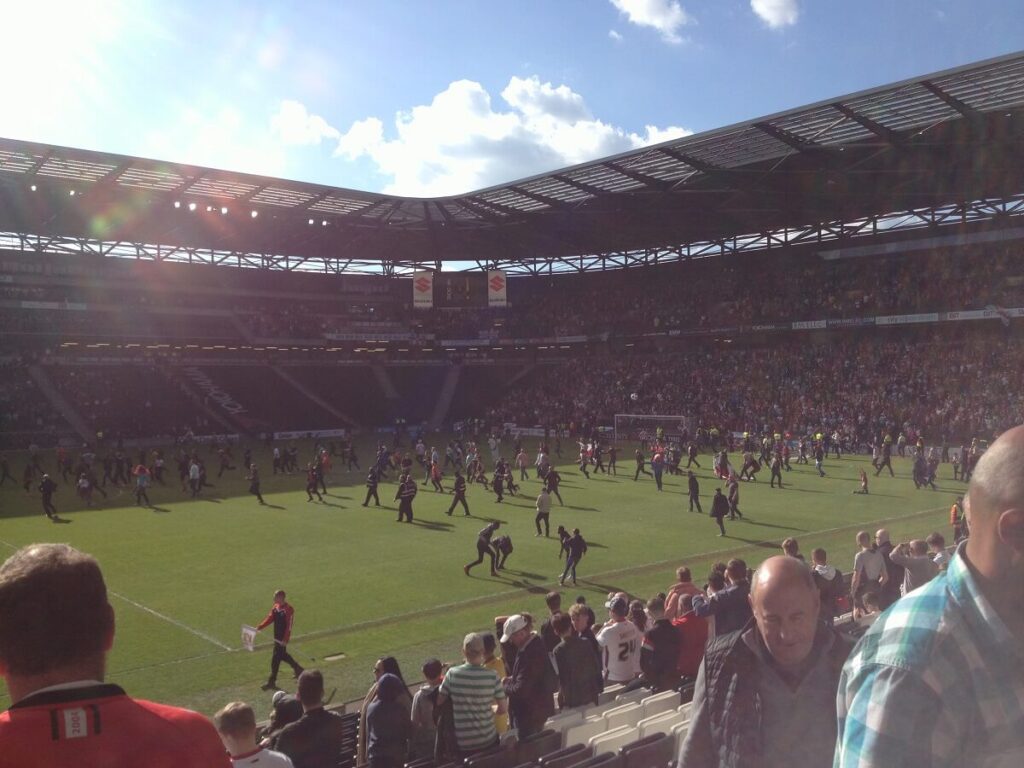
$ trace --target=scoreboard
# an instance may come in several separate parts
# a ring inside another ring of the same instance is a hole
[[[433,306],[440,308],[479,308],[488,306],[487,274],[479,272],[435,272],[433,276]]]

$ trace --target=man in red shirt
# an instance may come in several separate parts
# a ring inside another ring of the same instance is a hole
[[[14,704],[0,716],[0,765],[4,768],[135,768],[230,768],[230,761],[211,723],[195,712],[129,697],[119,686],[104,683],[106,657],[114,642],[115,622],[101,571],[95,559],[64,544],[32,544],[17,551],[0,568],[0,672]]]
[[[274,593],[274,602],[270,611],[262,622],[257,626],[257,630],[261,630],[273,623],[274,627],[274,648],[271,663],[271,672],[267,683],[262,686],[263,690],[277,689],[276,681],[280,665],[283,660],[292,667],[296,679],[304,670],[291,656],[286,649],[289,641],[294,617],[294,609],[286,600],[286,594],[284,590],[279,590]]]
[[[672,623],[680,637],[679,654],[677,664],[677,670],[680,676],[695,678],[700,667],[708,637],[708,620],[693,613],[692,606],[693,594],[684,594],[679,598],[680,614]]]

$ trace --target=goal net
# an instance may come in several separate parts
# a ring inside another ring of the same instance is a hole
[[[661,428],[665,439],[670,442],[681,442],[684,431],[692,438],[696,423],[693,417],[677,415],[659,415],[615,414],[614,419],[614,438],[617,443],[648,443],[654,441]]]

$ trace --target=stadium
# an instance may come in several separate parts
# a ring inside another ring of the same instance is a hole
[[[895,543],[942,532],[951,546],[950,509],[986,446],[1024,420],[1024,53],[920,76],[462,195],[410,198],[18,140],[0,138],[0,527],[5,556],[34,541],[66,541],[100,561],[118,621],[107,675],[135,695],[211,715],[231,700],[249,701],[261,720],[272,712],[270,693],[260,692],[274,639],[264,631],[247,651],[238,627],[260,622],[276,589],[286,589],[296,614],[290,652],[300,666],[319,669],[345,712],[359,712],[376,659],[395,656],[412,685],[426,657],[458,664],[465,632],[495,630],[495,618],[531,611],[540,625],[546,593],[559,589],[567,606],[580,594],[603,622],[610,593],[646,598],[666,590],[683,564],[699,586],[717,563],[740,557],[753,567],[792,537],[849,574],[858,530],[888,529]],[[626,695],[626,715],[587,715],[548,723],[550,752],[584,742],[588,757],[644,736],[640,720],[680,702]],[[551,524],[581,531],[589,547],[570,586],[557,537],[534,534],[542,452],[563,481]],[[742,516],[720,527],[687,507],[687,449],[693,444],[704,509],[742,466]],[[495,520],[516,545],[504,570],[462,570],[482,527]],[[454,474],[474,453],[482,467],[468,478],[466,517],[451,496]],[[412,525],[395,525],[404,468],[416,493]],[[40,502],[43,473],[56,482],[51,521]],[[520,751],[485,764],[510,768],[542,756]],[[377,466],[380,507],[367,504],[367,472]],[[785,469],[768,485],[769,466],[785,449]],[[612,448],[623,473],[600,472]],[[145,504],[136,493],[139,464],[147,475]],[[659,462],[657,483],[635,457]],[[492,486],[506,461],[505,499]],[[338,764],[357,764],[351,739]],[[915,454],[935,463],[919,478]],[[763,476],[746,481],[750,457]],[[204,472],[190,488],[192,464]]]

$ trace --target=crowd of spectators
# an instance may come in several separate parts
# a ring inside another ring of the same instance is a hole
[[[689,353],[643,354],[579,358],[556,365],[541,367],[506,392],[486,414],[493,423],[514,423],[519,426],[576,424],[579,432],[589,432],[588,426],[612,425],[615,414],[687,415],[706,427],[733,431],[811,433],[836,430],[855,441],[869,443],[880,429],[901,429],[907,424],[932,439],[988,435],[1024,421],[1024,401],[1014,384],[1024,366],[1024,347],[1010,337],[976,337],[955,342],[936,336],[924,341],[861,338],[843,343],[841,354],[833,344],[786,343],[778,346],[754,348],[719,346]]]
[[[6,364],[0,364],[0,446],[24,448],[30,444],[51,445],[56,437],[66,432],[69,426],[59,412],[50,405],[49,401],[39,388],[26,367],[19,361],[12,361]]]
[[[289,288],[293,279],[310,277],[282,275],[280,293],[193,291],[185,285],[143,284],[130,291],[119,291],[115,302],[133,310],[129,329],[92,310],[87,314],[56,310],[2,311],[5,331],[22,333],[87,332],[115,334],[121,329],[159,336],[164,324],[149,330],[145,310],[202,308],[233,312],[256,338],[322,339],[328,333],[383,333],[432,334],[437,338],[537,338],[557,336],[647,333],[661,331],[911,313],[981,309],[993,306],[1018,306],[1024,303],[1024,252],[1012,247],[988,246],[883,257],[825,260],[781,254],[761,254],[728,260],[709,259],[648,269],[550,277],[515,278],[509,283],[509,307],[415,310],[405,290],[368,294],[358,299],[349,296],[297,298],[310,293]],[[110,305],[112,296],[92,285],[28,286],[0,285],[0,299]],[[169,336],[187,337],[193,328],[166,326]]]

